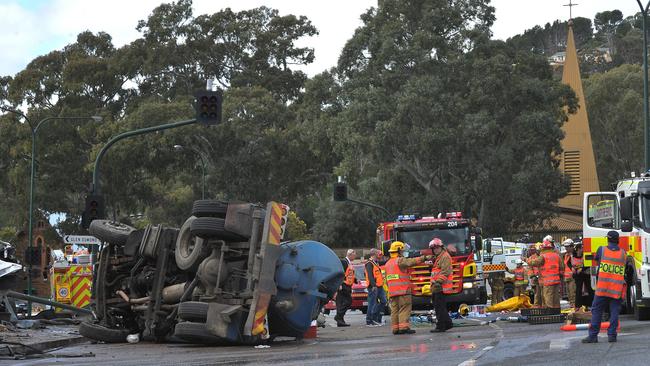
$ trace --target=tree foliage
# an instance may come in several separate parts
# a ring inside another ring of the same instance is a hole
[[[310,78],[293,66],[312,63],[315,51],[296,42],[317,34],[316,28],[304,16],[280,15],[278,11],[264,7],[236,12],[227,8],[211,14],[193,15],[191,0],[161,4],[136,25],[140,38],[116,48],[109,33],[82,32],[72,44],[38,57],[13,77],[0,77],[0,106],[23,110],[32,123],[51,116],[103,116],[103,124],[74,120],[49,122],[38,131],[36,202],[38,214],[65,213],[66,219],[57,225],[64,233],[79,233],[78,222],[97,154],[110,138],[126,131],[192,118],[192,92],[205,87],[205,80],[212,77],[224,91],[223,123],[215,127],[191,126],[125,139],[112,146],[101,163],[101,187],[108,204],[107,215],[140,227],[149,223],[181,225],[201,191],[201,156],[207,164],[207,197],[255,202],[284,201],[292,207],[287,236],[293,239],[312,237],[333,246],[370,246],[375,241],[377,223],[389,219],[381,211],[331,200],[331,184],[339,174],[349,182],[351,197],[385,206],[392,214],[414,212],[432,214],[447,210],[462,211],[478,220],[487,232],[499,235],[511,228],[537,222],[554,213],[554,202],[566,192],[566,181],[558,171],[562,122],[576,108],[574,94],[555,79],[545,56],[562,48],[566,35],[566,23],[557,22],[531,30],[506,42],[489,40],[495,13],[488,0],[383,0],[360,16],[363,23],[349,38],[335,67]],[[26,221],[31,131],[24,118],[7,112],[0,120],[0,162],[1,226],[23,227]],[[626,60],[638,34],[637,18],[619,19],[618,14],[597,15],[595,35],[589,18],[574,19],[577,42],[585,47],[612,34],[619,60]],[[596,78],[588,89],[606,105],[606,93]],[[610,113],[589,105],[590,113]],[[182,153],[171,148],[178,144],[187,147]]]

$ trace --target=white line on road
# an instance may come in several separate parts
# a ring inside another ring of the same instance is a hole
[[[503,329],[494,323],[490,323],[489,326],[497,331],[496,340],[489,346],[484,347],[480,352],[473,357],[459,364],[458,366],[475,366],[477,360],[483,355],[490,350],[496,347],[496,346],[503,337]]]

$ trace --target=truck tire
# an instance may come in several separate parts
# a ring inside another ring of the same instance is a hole
[[[129,330],[125,329],[115,329],[106,327],[98,324],[86,322],[82,322],[79,327],[79,333],[83,336],[87,338],[108,343],[126,343],[126,337],[130,334]]]
[[[178,322],[175,327],[174,336],[175,336],[187,342],[202,344],[226,344],[227,342],[223,338],[215,336],[207,330],[205,323],[193,322]]]
[[[210,217],[198,217],[191,223],[190,228],[192,234],[205,239],[212,238],[233,241],[244,241],[248,239],[225,230],[225,219]]]
[[[130,233],[136,230],[136,229],[130,226],[108,220],[93,220],[89,227],[89,233],[102,241],[117,245],[125,245]]]
[[[505,283],[504,288],[504,300],[506,300],[514,296],[514,284],[512,283]]]
[[[179,269],[191,272],[196,272],[200,264],[210,253],[210,247],[205,239],[196,236],[191,233],[191,224],[196,220],[196,216],[191,216],[185,221],[180,230],[176,241],[175,250],[175,260]]]
[[[204,302],[192,301],[187,301],[179,304],[178,309],[178,317],[183,320],[191,322],[196,322],[205,323],[207,319],[207,316],[209,304]]]
[[[192,215],[198,217],[212,217],[225,218],[227,212],[228,204],[227,202],[216,200],[198,200],[193,203]]]

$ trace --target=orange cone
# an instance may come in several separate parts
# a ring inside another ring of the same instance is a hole
[[[561,326],[560,330],[565,331],[587,330],[590,328],[590,324],[568,324],[570,325],[565,325]],[[606,331],[610,324],[609,322],[602,322],[601,325],[600,330],[601,332]],[[621,325],[619,320],[618,328],[617,326],[617,331],[620,331]]]

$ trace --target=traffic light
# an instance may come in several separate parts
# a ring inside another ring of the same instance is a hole
[[[222,104],[223,98],[221,90],[214,91],[204,90],[195,91],[195,104],[196,120],[200,123],[207,125],[215,125],[221,122],[222,110]]]
[[[347,184],[342,182],[338,182],[340,183],[335,183],[334,188],[334,195],[333,197],[334,201],[346,201],[347,199]]]
[[[100,219],[104,218],[104,200],[103,196],[99,195],[87,195],[85,203],[85,209],[82,218],[82,227],[87,229],[92,221],[96,219]]]
[[[290,210],[289,206],[282,204],[280,204],[281,210],[282,210],[280,226],[280,237],[283,239],[285,235],[285,230],[288,220],[288,214]]]

